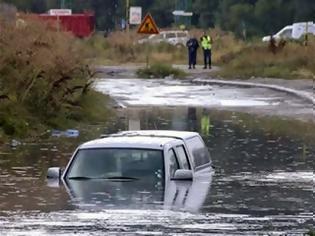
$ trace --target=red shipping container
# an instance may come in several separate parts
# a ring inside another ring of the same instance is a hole
[[[65,31],[72,32],[75,36],[80,37],[88,37],[94,32],[95,26],[95,18],[94,14],[86,13],[82,14],[62,15],[59,16],[46,14],[40,14],[39,17],[44,20],[48,21],[52,21],[58,25],[58,20],[60,29]]]

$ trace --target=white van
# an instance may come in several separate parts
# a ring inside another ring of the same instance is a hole
[[[295,23],[292,25],[290,25],[286,26],[273,36],[273,37],[275,40],[286,39],[300,39],[306,34],[311,34],[315,35],[315,24],[312,22],[298,22],[300,23]],[[263,42],[267,42],[270,41],[271,37],[272,36],[264,36],[262,40]]]
[[[150,35],[149,37],[138,40],[138,43],[141,44],[146,43],[150,43],[154,44],[163,42],[176,46],[186,46],[186,42],[187,42],[189,38],[189,34],[188,31],[161,31],[159,34],[155,35]]]

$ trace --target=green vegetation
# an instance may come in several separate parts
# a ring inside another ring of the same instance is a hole
[[[150,66],[147,68],[142,68],[137,71],[137,75],[140,77],[149,78],[163,78],[167,76],[173,76],[176,78],[180,78],[185,77],[186,73],[179,69],[177,69],[172,67],[172,65],[159,63],[158,64],[154,64]]]
[[[311,230],[306,234],[309,236],[315,236],[315,231]]]
[[[30,136],[35,135],[48,127],[62,128],[72,126],[79,122],[98,120],[103,120],[107,116],[106,106],[105,102],[97,102],[97,100],[104,101],[104,97],[100,98],[101,95],[90,90],[91,80],[93,74],[85,60],[86,56],[84,47],[74,38],[68,34],[52,30],[50,26],[35,21],[25,15],[18,25],[15,21],[8,21],[0,20],[0,26],[1,30],[0,41],[0,139],[3,139],[5,135],[16,136]]]

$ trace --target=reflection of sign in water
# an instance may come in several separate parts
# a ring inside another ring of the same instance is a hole
[[[129,23],[132,24],[137,25],[141,24],[142,14],[142,8],[140,7],[130,7],[130,16]]]
[[[148,13],[143,20],[138,30],[138,33],[145,34],[159,34],[159,32],[158,28],[153,19],[151,15]]]

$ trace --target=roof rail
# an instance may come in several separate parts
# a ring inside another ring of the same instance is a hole
[[[183,140],[183,138],[177,136],[165,135],[146,134],[142,134],[135,132],[133,133],[125,133],[109,134],[103,134],[99,137],[101,138],[118,137],[148,137],[165,138],[171,138],[181,140]]]

